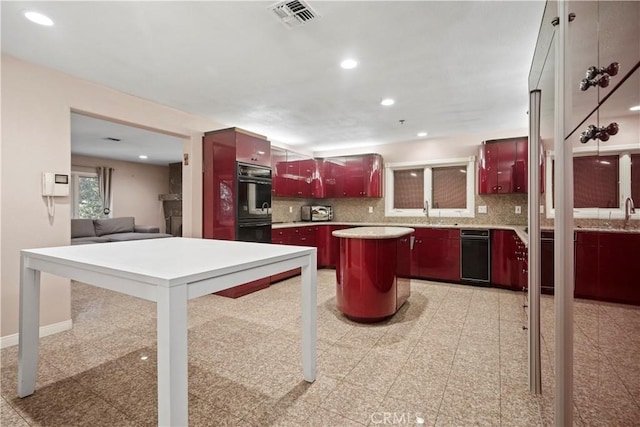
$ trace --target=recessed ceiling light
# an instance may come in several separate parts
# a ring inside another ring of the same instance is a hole
[[[640,111],[640,105],[636,105],[638,106],[634,106],[629,109],[631,111]]]
[[[340,65],[343,69],[352,69],[357,67],[358,63],[356,60],[352,59],[345,59],[347,60],[343,60]]]
[[[428,135],[427,132],[420,132],[416,135],[419,137],[426,137]]]
[[[384,106],[389,106],[394,104],[396,102],[392,99],[390,98],[386,98],[381,100],[380,104]]]
[[[30,21],[40,25],[47,26],[52,26],[55,24],[54,23],[50,18],[45,15],[38,12],[32,11],[28,11],[24,13],[24,15]]]
[[[139,155],[139,158],[142,159],[146,159],[149,157],[145,155]]]

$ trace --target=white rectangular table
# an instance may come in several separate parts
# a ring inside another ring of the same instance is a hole
[[[229,241],[185,238],[167,238],[138,241],[57,247],[21,251],[18,396],[25,397],[35,392],[39,347],[40,272],[45,272],[152,301],[157,302],[158,400],[158,424],[165,426],[188,426],[187,300],[296,268],[302,267],[302,361],[303,379],[312,383],[316,376],[316,248]]]

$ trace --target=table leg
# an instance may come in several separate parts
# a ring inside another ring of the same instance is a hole
[[[39,355],[39,320],[40,298],[40,271],[31,269],[25,266],[24,255],[21,259],[21,276],[19,318],[19,347],[18,380],[18,397],[24,397],[33,394],[35,389]]]
[[[309,257],[309,264],[302,267],[302,353],[303,375],[304,379],[308,382],[313,382],[316,378],[317,315],[317,269],[316,265],[317,253],[314,251]]]
[[[157,309],[158,387],[158,426],[188,426],[188,382],[187,329],[187,284],[171,287],[158,287]]]

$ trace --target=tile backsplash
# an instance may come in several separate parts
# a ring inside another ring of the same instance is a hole
[[[527,194],[504,194],[502,195],[476,195],[476,213],[475,218],[461,218],[451,217],[445,218],[429,217],[384,217],[384,198],[305,199],[277,197],[273,197],[273,222],[292,222],[301,220],[300,207],[307,204],[329,205],[334,207],[334,221],[345,222],[403,223],[422,224],[476,224],[499,225],[527,225]],[[487,214],[477,214],[477,207],[482,205],[487,206]],[[515,214],[515,206],[521,206],[521,214]],[[288,212],[290,207],[293,212]],[[369,213],[371,207],[373,212]]]

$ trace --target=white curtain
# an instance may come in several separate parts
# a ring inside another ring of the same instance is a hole
[[[110,214],[111,198],[111,187],[113,168],[102,167],[98,167],[97,170],[99,186],[100,197],[102,202],[104,216],[108,216]]]

